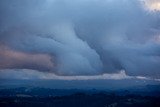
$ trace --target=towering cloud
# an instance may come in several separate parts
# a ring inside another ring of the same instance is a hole
[[[65,0],[34,0],[30,1],[26,0],[0,0],[0,42],[2,46],[7,46],[9,50],[0,49],[0,57],[5,59],[0,61],[1,64],[0,69],[8,68],[35,69],[41,71],[49,71],[54,73],[57,75],[100,75],[104,73],[115,73],[125,69],[127,75],[136,75],[147,76],[156,78],[160,78],[160,27],[160,15],[158,1],[152,2],[144,2],[141,0],[123,0],[120,2],[116,0]],[[156,4],[156,11],[149,11],[147,8],[152,5],[152,3]],[[11,63],[14,59],[16,63]]]

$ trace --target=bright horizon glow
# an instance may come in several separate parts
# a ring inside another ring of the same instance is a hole
[[[143,0],[143,1],[145,4],[145,8],[147,8],[147,10],[154,11],[154,10],[159,11],[160,11],[160,0]]]

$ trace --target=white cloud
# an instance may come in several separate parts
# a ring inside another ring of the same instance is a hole
[[[99,80],[104,79],[102,80],[107,79],[105,80],[110,79],[116,80],[125,79],[132,79],[149,80],[153,80],[153,79],[145,77],[141,76],[130,76],[126,75],[125,71],[123,70],[119,71],[118,73],[108,74],[107,73],[100,75],[84,76],[60,76],[53,74],[55,73],[44,72],[40,72],[35,70],[21,69],[17,69],[19,70],[15,69],[14,70],[8,69],[4,69],[6,70],[0,70],[0,79],[45,79],[62,80]],[[158,81],[160,79],[154,79],[154,80]]]

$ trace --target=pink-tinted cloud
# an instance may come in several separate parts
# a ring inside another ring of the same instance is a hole
[[[52,59],[48,54],[34,53],[27,53],[14,50],[6,46],[2,45],[0,47],[0,69],[13,68],[20,68],[18,69],[25,68],[30,69],[47,70],[53,70],[54,68],[54,62],[53,64]]]

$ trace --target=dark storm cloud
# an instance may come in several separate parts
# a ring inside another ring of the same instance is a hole
[[[159,11],[155,12],[147,11],[139,0],[122,0],[120,3],[116,0],[68,0],[34,0],[30,1],[24,0],[1,0],[0,7],[0,42],[7,45],[11,48],[20,51],[25,52],[47,54],[54,57],[55,64],[53,72],[60,75],[92,75],[106,73],[104,72],[111,73],[124,69],[128,75],[139,75],[155,77],[159,78],[160,76],[159,69],[160,71],[160,15]]]

